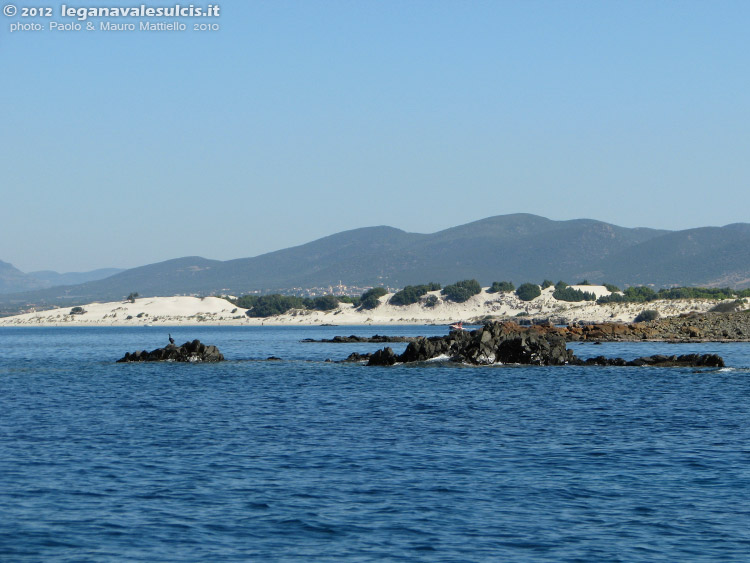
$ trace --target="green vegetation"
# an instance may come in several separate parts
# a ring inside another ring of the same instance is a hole
[[[745,303],[745,299],[738,299],[731,301],[725,301],[718,304],[709,310],[712,312],[718,312],[722,313],[735,312],[740,310]]]
[[[303,298],[293,296],[286,296],[277,294],[258,296],[253,306],[246,314],[251,317],[268,317],[282,314],[293,308],[304,308]]]
[[[446,286],[441,293],[449,300],[457,303],[461,303],[466,301],[474,295],[481,293],[481,287],[478,281],[474,279],[456,282],[455,284]]]
[[[574,285],[591,285],[591,283],[586,279],[585,279]]]
[[[126,300],[130,302],[131,303],[135,303],[136,298],[140,297],[139,296],[138,292],[132,292],[127,296]]]
[[[513,283],[509,281],[504,281],[500,282],[494,281],[488,291],[486,292],[491,293],[499,293],[512,292],[516,289]]]
[[[658,299],[672,300],[681,299],[713,299],[717,300],[732,299],[738,299],[746,297],[750,297],[750,289],[740,290],[735,290],[728,288],[717,288],[683,287],[666,289],[662,289],[657,292],[648,287],[642,286],[626,288],[622,295],[618,294],[614,294],[600,297],[596,302],[600,304],[611,303],[642,302],[649,302]]]
[[[82,308],[84,307],[77,306],[72,308],[69,314],[72,315],[77,315],[84,314],[86,311]]]
[[[387,294],[387,291],[382,287],[376,287],[371,289],[364,292],[361,297],[360,302],[359,308],[363,310],[368,310],[376,308],[379,304],[379,298]]]
[[[326,311],[332,310],[337,308],[339,303],[339,299],[332,295],[326,295],[324,296],[316,297],[312,299],[308,298],[303,301],[306,308],[315,310]]]
[[[616,292],[620,292],[621,290],[615,285],[607,283],[603,283],[604,287],[609,291],[614,293]]]
[[[549,287],[553,286],[554,284],[551,280],[545,279],[542,284],[541,287],[542,290],[546,289]]]
[[[441,288],[440,284],[431,282],[432,283],[413,286],[407,286],[393,295],[389,301],[390,304],[401,306],[409,305],[419,302],[420,298],[428,292],[433,291],[440,290]]]
[[[530,283],[525,283],[520,285],[516,291],[516,295],[523,301],[530,301],[541,295],[541,289],[539,285]]]
[[[657,299],[657,294],[651,288],[644,286],[639,286],[635,287],[630,287],[624,290],[623,294],[612,294],[607,296],[603,296],[597,299],[597,304],[616,303],[624,303],[629,302],[638,303],[649,302]]]
[[[630,301],[635,302],[649,302],[657,299],[657,295],[651,288],[644,286],[638,286],[636,287],[629,287],[623,292],[625,297]]]
[[[570,302],[591,301],[596,301],[596,295],[591,292],[586,292],[570,287],[564,287],[566,288],[555,289],[552,296],[557,300]]]
[[[641,312],[634,320],[634,322],[643,322],[655,320],[659,318],[659,314],[657,310],[649,309]]]
[[[646,286],[629,287],[619,294],[616,285],[604,284],[613,294],[596,299],[593,293],[572,288],[562,281],[557,281],[553,295],[558,300],[573,302],[596,300],[598,304],[611,303],[646,303],[659,299],[699,299],[732,300],[717,305],[711,311],[722,312],[738,311],[743,303],[742,299],[750,297],[750,289],[745,289],[685,287],[662,289],[657,292]],[[226,299],[237,306],[248,310],[246,314],[251,317],[266,317],[283,314],[292,309],[327,311],[335,310],[341,302],[350,303],[362,310],[374,309],[379,305],[379,298],[387,294],[386,288],[377,287],[366,291],[360,297],[327,295],[311,298],[278,294],[264,295],[245,295],[235,299]],[[437,282],[405,287],[392,296],[390,303],[400,306],[419,302],[428,292],[440,290],[440,286]],[[481,292],[481,285],[474,279],[457,282],[442,289],[442,294],[446,300],[460,303]],[[516,289],[516,296],[525,301],[530,301],[541,295],[540,285],[524,283]],[[513,292],[513,282],[493,282],[488,292]],[[434,294],[424,299],[424,307],[435,307],[440,301]],[[73,307],[69,313],[74,315],[86,313],[82,307]],[[127,298],[132,303],[139,295],[133,291]],[[546,279],[542,285],[550,287],[552,282]]]
[[[736,297],[738,296],[737,292],[728,288],[717,288],[681,287],[679,288],[663,289],[658,292],[658,299],[716,299],[721,300]]]
[[[340,299],[332,295],[328,295],[312,298],[304,298],[297,296],[290,296],[278,294],[271,294],[269,295],[247,295],[234,299],[227,300],[238,307],[249,309],[246,313],[249,317],[263,318],[271,316],[283,314],[291,309],[301,309],[327,311],[337,308]]]
[[[241,308],[248,309],[252,309],[259,297],[258,295],[245,295],[235,299],[226,299],[231,303]]]

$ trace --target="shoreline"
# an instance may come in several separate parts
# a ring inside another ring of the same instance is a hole
[[[332,311],[291,310],[276,316],[263,318],[247,317],[247,310],[236,306],[223,298],[213,297],[202,298],[185,296],[136,298],[133,302],[127,301],[92,303],[78,307],[56,308],[0,318],[0,326],[25,326],[60,327],[75,326],[98,327],[156,326],[163,327],[206,326],[419,326],[427,325],[446,326],[460,321],[479,325],[491,320],[513,321],[526,324],[544,322],[562,325],[615,323],[628,325],[641,312],[648,309],[657,310],[661,319],[706,313],[721,301],[705,299],[675,300],[659,300],[646,303],[612,303],[599,305],[594,302],[567,302],[554,299],[551,287],[542,291],[542,295],[531,301],[522,301],[513,293],[488,293],[486,289],[461,304],[441,299],[435,307],[428,307],[422,302],[404,306],[391,305],[388,301],[392,293],[380,298],[380,304],[372,310],[357,310],[350,304],[342,303]],[[602,286],[573,286],[604,294],[609,292]],[[440,291],[428,293],[440,298]],[[743,308],[747,311],[750,306],[744,303]]]

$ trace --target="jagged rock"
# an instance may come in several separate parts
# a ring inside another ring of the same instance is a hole
[[[552,334],[544,335],[532,328],[526,329],[514,323],[500,323],[494,322],[486,325],[482,328],[471,332],[453,331],[446,337],[423,338],[409,344],[403,354],[396,359],[401,362],[425,361],[445,354],[453,360],[480,365],[499,363],[513,363],[543,365],[562,365],[571,361],[574,357],[572,351],[567,350],[564,338]]]
[[[387,366],[395,364],[397,360],[397,357],[393,350],[389,347],[377,351],[371,355],[368,362],[367,366]]]
[[[225,359],[216,346],[211,345],[207,346],[197,340],[189,341],[178,347],[173,344],[170,344],[163,348],[159,348],[149,352],[144,350],[131,353],[126,353],[121,359],[117,360],[118,363],[131,362],[156,361],[197,362],[215,362],[222,361]]]
[[[440,337],[436,337],[426,338],[422,337],[409,344],[403,354],[399,357],[399,361],[406,362],[413,362],[424,361],[441,355],[447,352],[450,344]]]
[[[618,358],[611,359],[601,356],[582,361],[566,346],[565,329],[549,327],[523,327],[511,322],[490,322],[480,329],[472,331],[452,331],[445,337],[419,338],[409,344],[403,353],[397,356],[389,346],[369,356],[368,365],[392,365],[397,362],[422,362],[444,355],[452,360],[477,365],[501,363],[548,366],[569,364],[576,365],[638,366],[642,365],[669,366],[724,367],[723,359],[715,355],[651,356],[629,361]],[[621,333],[619,327],[608,327],[603,330],[594,325],[590,327],[583,327],[584,332],[613,335]],[[347,361],[360,361],[362,356],[352,354]]]

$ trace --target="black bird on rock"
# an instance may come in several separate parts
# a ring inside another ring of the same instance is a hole
[[[171,337],[171,333],[167,335],[169,336],[168,337],[170,344],[174,345],[175,344],[175,340]]]

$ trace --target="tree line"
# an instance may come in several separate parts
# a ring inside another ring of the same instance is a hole
[[[633,286],[621,291],[617,286],[607,283],[603,284],[612,294],[597,298],[594,293],[575,288],[562,281],[555,283],[545,279],[541,284],[526,282],[516,288],[511,281],[494,281],[488,289],[487,293],[513,293],[523,301],[531,301],[540,296],[543,289],[554,286],[553,297],[557,300],[571,302],[594,301],[598,304],[615,303],[643,303],[661,299],[671,300],[682,299],[741,299],[750,297],[750,289],[738,290],[726,288],[677,287],[655,291],[647,286]],[[327,311],[335,309],[342,303],[350,303],[359,310],[372,310],[380,304],[380,299],[389,292],[383,287],[375,287],[364,292],[359,296],[342,296],[326,295],[312,298],[278,294],[262,295],[246,295],[228,300],[237,306],[248,310],[247,315],[251,317],[266,317],[283,314],[292,309]],[[391,297],[388,303],[397,306],[405,306],[421,302],[426,306],[433,307],[440,302],[434,294],[422,299],[429,292],[440,291],[444,300],[461,304],[482,291],[480,283],[474,279],[466,279],[443,287],[438,283],[432,282],[424,284],[406,286]],[[586,279],[577,286],[591,285]],[[135,298],[138,294],[131,294],[128,299]]]

